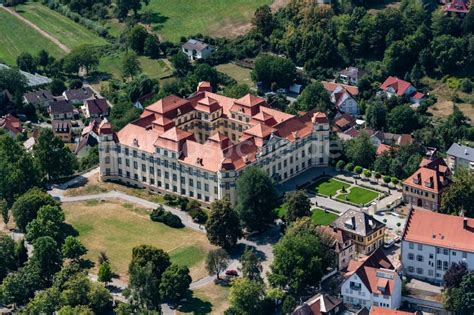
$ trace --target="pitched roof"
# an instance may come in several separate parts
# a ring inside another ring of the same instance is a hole
[[[53,94],[46,90],[42,89],[43,90],[34,91],[25,93],[24,96],[26,102],[35,105],[45,102],[47,102],[51,101],[55,99],[55,95],[54,97]]]
[[[95,96],[95,94],[93,90],[89,87],[82,87],[82,88],[66,90],[64,93],[65,97],[69,100],[85,100]]]
[[[350,209],[336,219],[331,225],[332,226],[342,230],[356,234],[362,236],[367,236],[377,231],[385,226],[384,224],[368,214],[364,212],[352,209]]]
[[[397,77],[393,76],[389,76],[382,84],[380,88],[385,91],[390,87],[392,87],[397,95],[400,96],[404,95],[410,86],[413,86],[409,82],[402,80]]]
[[[52,114],[61,114],[72,113],[74,109],[73,105],[67,100],[60,100],[58,101],[57,101],[50,103],[49,108],[49,112]]]
[[[262,104],[263,103],[265,103],[265,99],[261,98],[249,93],[249,94],[246,95],[234,101],[237,103],[237,104],[245,106],[250,107]]]
[[[382,154],[384,152],[391,151],[389,150],[395,149],[392,146],[388,145],[382,143],[382,144],[379,145],[376,150],[376,155],[378,156]]]
[[[69,132],[72,126],[70,121],[68,120],[53,120],[51,124],[52,124],[52,127],[55,132]]]
[[[343,113],[333,121],[333,126],[336,131],[340,131],[342,132],[356,125],[356,121],[355,120],[350,114],[344,113]]]
[[[450,172],[446,164],[442,158],[438,158],[433,160],[428,159],[424,159],[421,161],[419,169],[415,172],[403,182],[405,185],[416,188],[431,192],[438,193],[442,192],[450,183],[449,176]]]
[[[174,95],[170,95],[166,97],[161,99],[147,107],[146,108],[147,111],[155,112],[161,114],[163,114],[179,107],[187,103],[188,103],[188,101],[184,99]]]
[[[327,294],[317,294],[309,299],[302,305],[297,307],[292,313],[292,315],[320,315],[329,313],[337,307],[342,305],[342,300],[336,298]],[[342,309],[338,310],[341,311]]]
[[[331,93],[335,91],[338,86],[342,87],[354,96],[358,95],[359,92],[358,87],[344,84],[332,82],[325,81],[321,81],[321,83],[326,90]]]
[[[474,148],[468,146],[462,145],[455,143],[453,143],[449,149],[448,148],[447,154],[453,156],[473,162],[474,160]]]
[[[191,50],[201,51],[207,48],[209,45],[199,40],[193,39],[189,39],[186,43],[181,46],[186,49]]]
[[[254,136],[260,138],[264,138],[268,136],[277,130],[277,129],[270,127],[264,124],[259,123],[244,131],[244,134],[246,134]]]
[[[418,313],[416,312],[407,312],[399,310],[390,309],[376,306],[372,306],[370,311],[370,315],[415,315]]]
[[[100,115],[104,115],[108,112],[109,106],[107,100],[104,98],[93,98],[85,100],[85,106],[87,107],[90,114]]]
[[[340,75],[345,75],[345,76],[353,78],[358,79],[365,75],[366,73],[367,72],[363,70],[356,67],[350,66],[350,67],[343,69],[345,70],[340,71]]]
[[[8,130],[16,135],[22,131],[21,123],[19,119],[10,114],[8,114],[0,118],[0,128]]]
[[[448,215],[435,212],[416,207],[412,207],[409,212],[402,238],[404,241],[408,241],[442,247],[466,251],[470,252],[474,252],[474,219],[461,217],[462,216]]]

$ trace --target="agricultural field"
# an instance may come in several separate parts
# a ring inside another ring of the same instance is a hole
[[[193,280],[199,279],[207,275],[204,266],[204,261],[208,251],[212,247],[204,234],[186,228],[180,229],[171,228],[163,224],[151,221],[149,217],[149,210],[129,203],[91,200],[84,202],[62,204],[66,217],[66,222],[72,225],[79,233],[79,238],[88,249],[87,258],[96,263],[100,252],[105,251],[110,259],[113,270],[120,275],[122,279],[127,279],[127,271],[133,247],[143,244],[153,245],[166,251],[170,254],[171,259],[174,263],[189,266]]]
[[[249,30],[251,26],[251,20],[256,9],[264,4],[268,5],[272,4],[272,0],[237,0],[233,1],[223,0],[209,0],[205,1],[191,0],[151,0],[149,5],[143,7],[142,12],[149,15],[148,19],[145,23],[150,24],[159,35],[162,40],[166,40],[178,42],[181,36],[186,36],[199,33],[219,37],[230,37],[240,35]]]
[[[0,30],[1,34],[0,39],[0,61],[10,65],[16,65],[16,57],[23,52],[28,52],[34,55],[43,49],[49,52],[53,56],[57,58],[64,56],[66,53],[53,43],[44,37],[37,31],[33,29],[0,7]]]
[[[155,60],[145,56],[138,56],[141,68],[144,74],[151,78],[160,79],[172,75],[173,71],[171,64],[167,61],[162,59]],[[99,68],[98,66],[99,71],[105,72],[115,79],[122,79],[120,66],[121,66],[124,53],[120,53],[112,55],[108,56],[105,56],[100,59]]]
[[[377,192],[373,191],[360,187],[351,187],[348,194],[339,194],[336,198],[340,200],[344,200],[360,205],[364,205],[377,198],[379,195]]]
[[[334,196],[337,192],[338,191],[342,189],[343,187],[347,189],[350,185],[350,184],[331,178],[323,178],[325,179],[318,180],[315,184],[310,186],[312,191],[313,186],[316,193],[327,196]]]
[[[105,45],[107,41],[90,30],[55,11],[54,11],[39,3],[31,2],[27,4],[18,6],[16,10],[19,14],[39,27],[39,28],[53,36],[66,46],[71,49],[75,48],[83,44],[96,45]]]
[[[246,84],[250,87],[254,86],[254,84],[251,78],[251,70],[239,66],[232,63],[227,63],[229,64],[223,64],[216,66],[216,69],[220,72],[226,74],[237,81],[237,83],[242,84]]]

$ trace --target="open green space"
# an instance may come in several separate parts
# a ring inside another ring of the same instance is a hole
[[[326,196],[333,196],[341,189],[350,187],[350,184],[331,178],[326,178],[318,180],[315,184],[314,184],[310,186],[311,191],[314,187],[315,192]]]
[[[16,65],[16,59],[19,54],[23,52],[27,52],[36,55],[39,51],[43,49],[47,51],[56,58],[64,56],[66,54],[59,47],[43,36],[38,32],[4,10],[0,8],[0,61],[10,65]]]
[[[229,305],[228,304],[228,298],[230,291],[230,286],[223,286],[212,282],[193,291],[193,296],[182,303],[178,309],[176,314],[224,314]]]
[[[62,205],[66,215],[66,221],[74,227],[79,233],[79,237],[88,250],[87,257],[95,263],[100,252],[105,251],[109,257],[114,271],[125,278],[131,257],[132,248],[142,244],[147,244],[155,246],[168,252],[173,262],[190,267],[192,278],[197,279],[206,275],[204,268],[204,260],[208,251],[211,247],[205,235],[189,229],[174,229],[160,223],[152,222],[148,216],[148,210],[129,203],[94,201],[96,202],[69,203]]]
[[[142,12],[147,12],[149,16],[145,24],[151,24],[153,28],[160,36],[164,40],[179,41],[180,37],[199,33],[207,35],[220,36],[231,36],[239,35],[248,30],[252,18],[256,9],[261,6],[267,4],[271,4],[273,0],[236,0],[232,1],[226,0],[151,0],[148,6],[143,7]]]
[[[347,194],[341,194],[337,196],[337,199],[341,200],[345,200],[359,205],[364,205],[378,197],[379,195],[377,192],[369,190],[364,188],[358,187],[351,187],[349,193]]]
[[[96,45],[103,45],[107,43],[107,41],[92,31],[55,11],[54,11],[39,3],[30,2],[26,4],[18,6],[16,10],[19,13],[28,20],[32,22],[42,30],[48,33],[59,40],[64,45],[71,49],[75,48],[83,44]]]
[[[335,214],[330,212],[327,212],[319,208],[316,208],[312,210],[312,217],[311,215],[312,220],[315,224],[322,225],[329,225],[333,222],[339,217]]]
[[[246,68],[241,67],[237,65],[230,63],[226,64],[222,64],[215,67],[220,72],[224,73],[236,80],[239,84],[246,84],[250,87],[254,86],[253,82],[251,78],[251,70]]]
[[[141,68],[144,74],[151,78],[158,79],[172,75],[173,70],[171,66],[167,61],[160,59],[156,60],[145,56],[138,56]],[[102,57],[99,64],[98,69],[103,72],[110,74],[112,78],[117,79],[122,79],[121,68],[124,53],[119,53],[115,54]]]

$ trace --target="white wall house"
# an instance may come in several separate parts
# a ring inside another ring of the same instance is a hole
[[[459,167],[463,167],[468,169],[474,172],[474,148],[463,145],[457,144],[458,143],[453,143],[447,152],[447,160],[449,168],[453,171]]]
[[[345,89],[342,85],[338,85],[335,90],[331,94],[331,100],[341,112],[347,113],[353,116],[358,116],[360,112],[359,106],[357,102],[351,93]]]
[[[189,39],[186,43],[182,45],[182,52],[186,54],[190,60],[204,59],[208,58],[211,54],[213,49],[212,46],[209,45],[201,41],[194,39]]]
[[[452,263],[466,262],[469,270],[474,271],[474,219],[470,219],[458,216],[441,214],[420,208],[413,208],[409,214],[402,239],[401,254],[401,259],[404,273],[412,277],[439,284],[443,283],[443,276]]]

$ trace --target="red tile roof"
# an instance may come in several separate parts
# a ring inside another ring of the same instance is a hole
[[[397,77],[393,76],[389,76],[382,84],[380,88],[385,91],[390,87],[392,87],[397,95],[400,96],[404,95],[411,85],[409,82],[402,80]]]
[[[352,95],[354,96],[358,95],[359,92],[358,87],[344,84],[332,82],[325,81],[321,81],[321,83],[325,89],[329,92],[333,92],[339,86],[343,87],[344,89]]]
[[[442,158],[440,158],[433,160],[425,159],[424,158],[420,164],[420,168],[416,171],[402,183],[407,186],[431,192],[438,193],[442,192],[444,188],[448,186],[450,182],[449,177],[450,173],[449,169],[446,164]]]
[[[466,218],[459,216],[443,214],[415,207],[410,209],[403,235],[403,240],[407,241],[460,250],[474,252],[474,219]]]
[[[397,310],[379,307],[377,306],[372,306],[371,308],[370,315],[415,315],[418,313],[416,312],[408,312]]]
[[[376,153],[377,156],[381,155],[384,152],[390,151],[390,150],[394,149],[392,146],[384,144],[380,144],[377,148]]]
[[[10,114],[8,114],[0,118],[0,128],[8,130],[16,135],[22,131],[21,123],[19,119]]]

